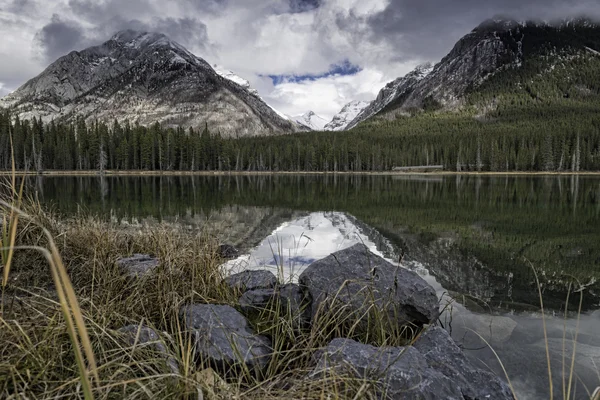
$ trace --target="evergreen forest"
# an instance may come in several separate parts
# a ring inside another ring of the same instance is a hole
[[[463,106],[456,110],[446,110],[434,101],[425,102],[424,108],[406,113],[387,113],[366,121],[351,131],[333,132],[314,132],[229,139],[207,129],[184,129],[180,127],[162,127],[158,124],[147,127],[127,122],[86,122],[82,119],[72,123],[56,121],[45,124],[39,119],[23,120],[11,117],[7,110],[0,115],[0,169],[10,169],[13,149],[17,169],[33,171],[59,170],[216,171],[389,171],[401,167],[438,166],[449,171],[600,171],[600,57],[593,53],[571,53],[563,51],[530,57],[523,65],[504,68],[467,93],[463,99]]]

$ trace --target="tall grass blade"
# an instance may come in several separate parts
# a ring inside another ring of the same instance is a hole
[[[82,387],[86,400],[93,400],[94,398],[91,385],[77,335],[74,326],[72,316],[81,312],[77,304],[75,305],[76,309],[68,301],[58,273],[58,269],[54,263],[54,258],[50,252],[45,248],[33,246],[20,246],[12,248],[15,250],[32,250],[37,251],[44,255],[50,265],[51,272],[56,285],[56,289],[59,300],[67,328],[69,336],[73,345],[76,361],[80,374],[80,379]],[[88,346],[91,348],[88,337]],[[84,349],[86,343],[84,341]]]
[[[531,262],[529,262],[530,266],[533,271],[535,278],[538,291],[542,317],[544,337],[546,353],[547,364],[549,383],[549,396],[550,400],[553,400],[553,389],[552,372],[550,356],[550,352],[548,338],[546,321],[543,302],[543,298],[539,278],[537,272],[535,268]]]
[[[12,262],[17,233],[17,229],[19,217],[19,213],[15,211],[15,209],[11,208],[9,219],[3,218],[3,230],[2,245],[7,249],[2,252],[3,275],[2,284],[3,290],[7,286]],[[25,178],[23,177],[18,193],[16,191],[16,169],[14,153],[14,148],[12,139],[12,135],[10,135],[11,151],[11,165],[12,169],[11,174],[11,184],[9,189],[11,190],[11,201],[16,208],[20,208],[23,194]]]
[[[81,345],[85,353],[88,365],[97,382],[99,382],[99,377],[95,358],[83,316],[72,285],[57,247],[49,231],[45,228],[41,227],[45,237],[48,241],[48,246],[51,250],[43,249],[43,253],[49,261],[51,272],[65,317],[71,339],[76,352],[77,363],[80,370],[83,388],[91,387],[89,384],[88,371],[82,358],[80,352],[80,348],[77,333],[81,339]],[[11,210],[11,212],[35,223],[33,218],[9,204],[0,200],[1,205]],[[86,399],[94,399],[91,390],[86,395]],[[39,251],[43,248],[35,248]],[[13,252],[15,247],[11,246]]]
[[[569,382],[567,396],[567,400],[570,398],[574,373],[576,353],[578,336],[580,323],[580,318],[583,302],[583,289],[580,292],[580,299],[577,317],[577,323],[576,325],[575,336],[573,340],[573,347],[570,372],[569,377]]]

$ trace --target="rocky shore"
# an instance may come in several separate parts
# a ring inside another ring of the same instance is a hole
[[[282,343],[274,344],[268,334],[257,334],[254,325],[274,323],[280,320],[289,321],[293,329],[298,331],[319,328],[331,333],[331,339],[325,347],[312,349],[312,370],[306,372],[306,381],[330,374],[364,380],[373,386],[377,399],[513,399],[512,391],[503,379],[473,365],[444,329],[436,325],[439,314],[439,303],[434,289],[415,273],[392,264],[372,253],[361,243],[312,263],[301,275],[298,284],[284,284],[268,271],[246,271],[227,277],[223,283],[240,298],[237,305],[209,304],[186,304],[180,308],[179,321],[183,333],[193,338],[195,363],[216,371],[224,380],[243,370],[259,377],[264,374]],[[125,327],[122,331],[127,340],[152,346],[172,371],[180,368],[161,342],[161,334],[141,324]],[[150,274],[158,264],[148,256],[136,255],[117,262],[124,273],[135,279],[144,274]],[[374,337],[403,337],[403,345],[376,347],[370,343]],[[223,257],[234,253],[228,248]]]

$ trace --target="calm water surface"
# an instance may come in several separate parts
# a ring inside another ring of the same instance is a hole
[[[418,272],[436,289],[446,311],[440,320],[473,359],[502,374],[500,364],[481,338],[491,343],[502,361],[520,398],[548,398],[548,383],[545,346],[539,300],[531,265],[539,272],[547,318],[548,334],[555,389],[562,396],[562,372],[563,356],[568,370],[576,334],[576,398],[590,398],[587,392],[600,384],[600,178],[585,176],[537,177],[521,176],[306,176],[293,176],[147,177],[55,177],[33,178],[29,182],[42,201],[66,216],[82,209],[129,225],[162,221],[180,224],[184,227],[214,226],[221,240],[232,243],[244,250],[245,255],[227,265],[231,270],[268,268],[288,280],[293,280],[313,261],[359,242],[365,243],[375,253]],[[577,290],[566,304],[569,287]],[[582,299],[582,314],[577,318],[580,295]]]

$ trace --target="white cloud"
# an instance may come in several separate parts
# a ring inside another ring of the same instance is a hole
[[[421,0],[415,3],[410,0],[320,0],[319,7],[306,12],[291,13],[289,0],[126,0],[0,0],[0,81],[4,83],[4,92],[14,89],[43,70],[48,65],[44,57],[54,57],[69,48],[73,50],[106,40],[118,29],[129,27],[158,29],[173,36],[191,51],[213,64],[218,64],[249,80],[265,100],[288,114],[300,114],[310,109],[325,117],[331,117],[349,100],[371,100],[384,84],[406,73],[414,65],[443,56],[455,40],[492,13],[502,12],[539,15],[549,2],[554,14],[594,10],[598,0],[533,0],[526,4],[518,0],[499,2],[492,0]],[[352,76],[336,76],[298,83],[289,82],[276,86],[264,75],[321,75],[334,65],[347,61],[362,68],[362,72]],[[70,24],[72,30],[50,29],[54,17],[54,23]],[[44,32],[44,42],[40,46],[39,32]],[[69,32],[77,33],[77,40],[73,39]],[[296,6],[304,0],[293,0]],[[61,31],[64,39],[57,38]]]
[[[260,88],[262,93],[267,93],[263,96],[267,102],[280,111],[289,115],[297,115],[309,110],[314,111],[324,118],[330,119],[341,110],[344,105],[353,100],[372,100],[380,90],[389,80],[381,71],[374,69],[365,69],[354,75],[336,75],[315,80],[308,80],[301,82],[286,82],[273,87],[270,78],[262,78],[256,81],[256,86]],[[406,65],[400,75],[412,70],[413,65]]]
[[[53,58],[70,46],[75,50],[108,39],[114,29],[121,29],[129,24],[134,27],[151,26],[167,29],[156,20],[177,22],[184,18],[197,18],[198,30],[206,28],[208,43],[201,43],[203,35],[180,35],[182,44],[211,63],[222,65],[249,80],[267,102],[288,114],[302,114],[310,109],[329,119],[349,101],[357,99],[371,100],[384,84],[407,71],[407,66],[390,60],[394,52],[386,45],[372,46],[366,38],[369,29],[367,17],[384,10],[391,0],[323,0],[320,7],[307,12],[289,13],[289,0],[176,0],[167,4],[158,0],[134,0],[125,2],[117,0],[0,0],[13,2],[4,12],[0,6],[0,58],[11,61],[0,65],[0,79],[4,84],[4,94],[41,72],[48,63],[43,57]],[[294,75],[321,74],[327,72],[331,65],[346,61],[363,68],[363,72],[350,76],[335,76],[297,83],[286,83],[276,86],[263,75]],[[54,21],[81,30],[80,38],[72,44],[66,40],[50,36],[61,29],[48,29]],[[54,49],[40,48],[39,32],[44,32],[45,45],[54,44]]]

